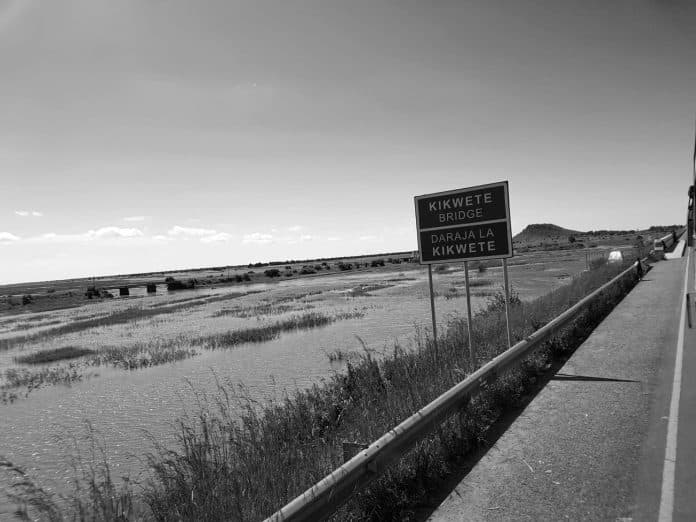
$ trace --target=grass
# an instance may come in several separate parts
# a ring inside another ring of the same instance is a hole
[[[15,357],[14,361],[21,364],[41,364],[64,360],[72,359],[95,353],[94,350],[88,348],[71,346],[66,346],[57,349],[43,350],[23,356]]]
[[[166,306],[161,306],[154,308],[132,307],[102,316],[73,321],[54,328],[47,329],[33,334],[4,339],[0,339],[0,350],[7,350],[20,343],[31,342],[85,330],[92,328],[109,326],[128,323],[168,314],[214,302],[237,298],[247,294],[239,293],[232,293],[219,296],[208,297],[203,300],[197,299],[192,301]]]
[[[126,346],[108,346],[95,350],[70,346],[50,350],[46,350],[15,358],[16,362],[27,364],[39,364],[87,356],[84,366],[110,366],[126,370],[131,370],[171,363],[195,356],[199,353],[193,346],[202,346],[209,349],[229,348],[244,343],[260,343],[277,338],[282,332],[323,326],[339,320],[363,317],[363,311],[354,310],[331,315],[311,313],[293,317],[261,327],[233,330],[223,333],[190,339],[185,334],[173,339],[158,339]],[[7,369],[4,374],[4,382],[0,381],[0,402],[4,403],[13,402],[23,396],[16,390],[26,388],[24,395],[25,399],[32,390],[46,385],[67,384],[83,379],[82,367],[71,362],[67,367],[61,366],[37,370],[19,369]]]
[[[33,324],[29,322],[19,324],[13,327],[12,330],[15,331],[27,330],[35,328],[49,326],[59,324],[63,321],[60,320],[52,320],[44,323],[38,324]]]
[[[272,303],[262,303],[254,306],[243,308],[223,309],[219,310],[212,314],[212,317],[231,316],[239,318],[245,318],[256,317],[266,315],[280,315],[287,312],[295,310],[308,310],[314,308],[314,305],[304,303],[300,309],[295,306],[274,302]]]
[[[11,403],[20,398],[19,389],[23,387],[23,397],[25,398],[34,390],[47,385],[55,385],[59,384],[68,385],[81,380],[85,377],[78,366],[72,363],[67,366],[61,366],[46,368],[35,370],[12,368],[5,370],[0,381],[0,403]]]
[[[359,352],[351,351],[345,351],[341,349],[337,349],[326,353],[328,360],[331,362],[352,361],[359,360],[362,356]]]
[[[198,351],[186,345],[186,340],[182,337],[174,339],[149,341],[144,343],[139,343],[129,346],[111,346],[102,348],[88,359],[88,364],[94,366],[107,365],[126,370],[131,370],[171,363],[197,355]]]
[[[330,324],[338,320],[362,317],[364,313],[356,310],[355,311],[330,315],[314,312],[307,313],[263,326],[234,330],[223,333],[206,336],[193,340],[193,344],[205,345],[209,349],[216,349],[234,346],[244,343],[257,343],[269,341],[278,337],[281,332],[319,327]]]
[[[374,284],[360,285],[355,287],[349,290],[346,294],[349,297],[369,297],[373,296],[372,291],[380,290],[392,287],[395,285],[383,283],[378,283]]]
[[[209,349],[216,349],[232,347],[245,343],[259,343],[269,341],[278,337],[281,332],[302,329],[308,329],[326,325],[338,320],[359,317],[363,316],[361,311],[346,312],[333,315],[310,313],[294,317],[264,326],[234,330],[223,333],[199,337],[191,339],[181,335],[175,339],[153,341],[145,343],[137,343],[131,346],[123,347],[106,347],[91,356],[87,362],[91,365],[108,365],[128,370],[164,364],[195,356],[198,352],[193,346],[202,346]]]
[[[493,298],[486,309],[477,314],[473,334],[478,359],[468,360],[466,325],[462,319],[453,320],[439,338],[437,352],[431,339],[417,330],[415,351],[404,351],[398,347],[379,361],[367,350],[361,361],[320,385],[293,394],[282,401],[260,406],[230,385],[220,385],[218,395],[199,398],[200,409],[195,416],[178,421],[178,449],[158,447],[148,460],[153,474],[141,494],[114,492],[133,504],[142,502],[149,512],[143,518],[155,520],[257,520],[265,518],[342,463],[342,441],[371,442],[455,384],[471,370],[506,349],[504,314],[500,310],[500,298]],[[502,374],[479,396],[423,440],[366,489],[356,494],[332,519],[337,520],[410,520],[415,510],[450,471],[452,464],[482,443],[487,429],[507,409],[519,404],[525,392],[554,355],[567,353],[581,343],[635,282],[626,278],[623,283],[606,292],[519,368]],[[571,283],[531,302],[515,301],[511,311],[513,338],[519,341],[615,275],[621,267],[605,266],[574,278]]]
[[[144,520],[140,508],[132,503],[133,493],[129,482],[118,485],[114,479],[106,456],[105,443],[89,422],[85,422],[87,432],[79,438],[71,436],[69,440],[60,440],[62,445],[72,445],[76,453],[66,462],[67,469],[72,469],[72,477],[67,478],[80,494],[71,498],[58,496],[48,488],[43,488],[37,484],[26,470],[0,455],[0,472],[8,478],[5,493],[16,505],[15,517],[20,520],[38,520],[32,516],[36,513],[42,513],[40,520],[52,522],[67,521],[117,521]],[[65,512],[72,512],[71,516],[67,517]],[[81,448],[87,448],[86,452]]]

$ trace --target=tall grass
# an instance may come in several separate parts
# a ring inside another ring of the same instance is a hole
[[[360,363],[348,365],[346,373],[334,375],[329,381],[262,407],[229,385],[220,385],[217,396],[201,398],[199,415],[178,422],[178,449],[159,448],[149,457],[153,475],[140,497],[149,509],[148,518],[155,520],[258,520],[266,517],[342,463],[341,441],[371,442],[461,380],[476,366],[507,349],[504,318],[498,298],[476,316],[473,335],[478,360],[468,360],[466,325],[462,319],[453,319],[439,339],[437,352],[431,339],[417,330],[417,349],[408,352],[396,347],[379,361],[367,350]],[[408,520],[418,504],[451,469],[451,464],[482,441],[486,428],[507,408],[516,404],[552,355],[573,350],[635,283],[628,278],[602,296],[519,368],[502,375],[479,396],[417,445],[383,475],[355,497],[335,515],[334,520]],[[530,334],[616,274],[620,267],[608,266],[579,275],[568,285],[532,302],[516,301],[510,312],[514,340],[518,340]]]
[[[195,356],[199,352],[187,345],[187,340],[182,337],[173,339],[148,341],[136,343],[130,346],[108,346],[102,348],[88,359],[88,364],[94,366],[108,365],[126,370],[131,370],[170,363]]]
[[[61,445],[73,446],[74,453],[66,464],[68,469],[72,469],[72,477],[68,479],[75,489],[75,495],[68,497],[57,495],[48,488],[41,487],[26,470],[0,455],[0,472],[7,476],[9,486],[6,490],[7,495],[17,506],[15,513],[17,519],[26,521],[37,520],[53,522],[76,521],[120,521],[143,520],[149,518],[139,505],[134,504],[135,497],[130,480],[118,481],[113,475],[107,459],[104,441],[90,423],[86,421],[84,434],[79,437],[71,437],[66,440],[60,440]]]
[[[43,368],[35,370],[12,368],[5,370],[0,376],[0,403],[11,403],[21,397],[19,391],[20,387],[25,398],[34,390],[47,385],[55,385],[59,384],[68,385],[74,382],[82,380],[84,376],[77,365],[72,363],[67,366],[62,366]]]
[[[333,315],[312,312],[290,318],[263,326],[234,330],[223,333],[200,337],[192,341],[193,344],[204,345],[209,348],[214,349],[234,346],[244,343],[256,343],[265,342],[277,338],[281,332],[288,331],[313,328],[330,324],[338,320],[362,317],[364,313],[356,310],[351,312],[338,313]]]

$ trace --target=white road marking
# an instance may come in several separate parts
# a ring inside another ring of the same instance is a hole
[[[661,496],[658,521],[663,522],[671,522],[673,518],[675,479],[675,471],[677,452],[677,440],[679,407],[681,387],[683,352],[686,310],[686,298],[691,251],[690,249],[687,254],[684,287],[678,336],[674,375],[670,407],[663,472]]]

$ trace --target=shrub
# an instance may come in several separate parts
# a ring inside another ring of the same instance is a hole
[[[172,280],[167,283],[167,290],[172,291],[190,289],[194,289],[196,285],[196,279],[189,279],[185,282],[183,281],[177,280],[173,278],[167,278]]]
[[[273,268],[275,269],[268,269],[264,271],[264,275],[271,278],[278,277],[281,275],[280,272],[280,270]]]

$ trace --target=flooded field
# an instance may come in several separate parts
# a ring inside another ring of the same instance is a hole
[[[68,465],[69,458],[87,452],[81,441],[90,423],[104,444],[113,475],[138,477],[147,469],[143,458],[152,447],[149,438],[170,447],[176,443],[175,421],[189,410],[195,412],[199,395],[216,391],[218,381],[238,382],[251,400],[262,402],[282,398],[287,391],[308,386],[344,369],[347,362],[369,350],[374,354],[387,353],[397,344],[407,349],[413,347],[417,333],[430,329],[430,308],[426,268],[413,263],[358,272],[332,273],[317,277],[148,295],[144,294],[93,302],[80,307],[27,314],[0,316],[0,454],[26,469],[48,490],[61,491],[75,472]],[[562,285],[571,277],[585,269],[586,260],[583,252],[561,251],[521,255],[511,260],[510,277],[514,290],[523,299],[532,299]],[[443,326],[455,315],[466,315],[464,274],[462,266],[452,265],[434,271],[437,318]],[[502,268],[492,266],[484,271],[471,271],[472,306],[475,310],[487,304],[489,297],[502,290]],[[68,357],[64,349],[84,349],[86,354],[33,365],[34,357]],[[0,515],[11,512],[7,502],[0,502]]]

